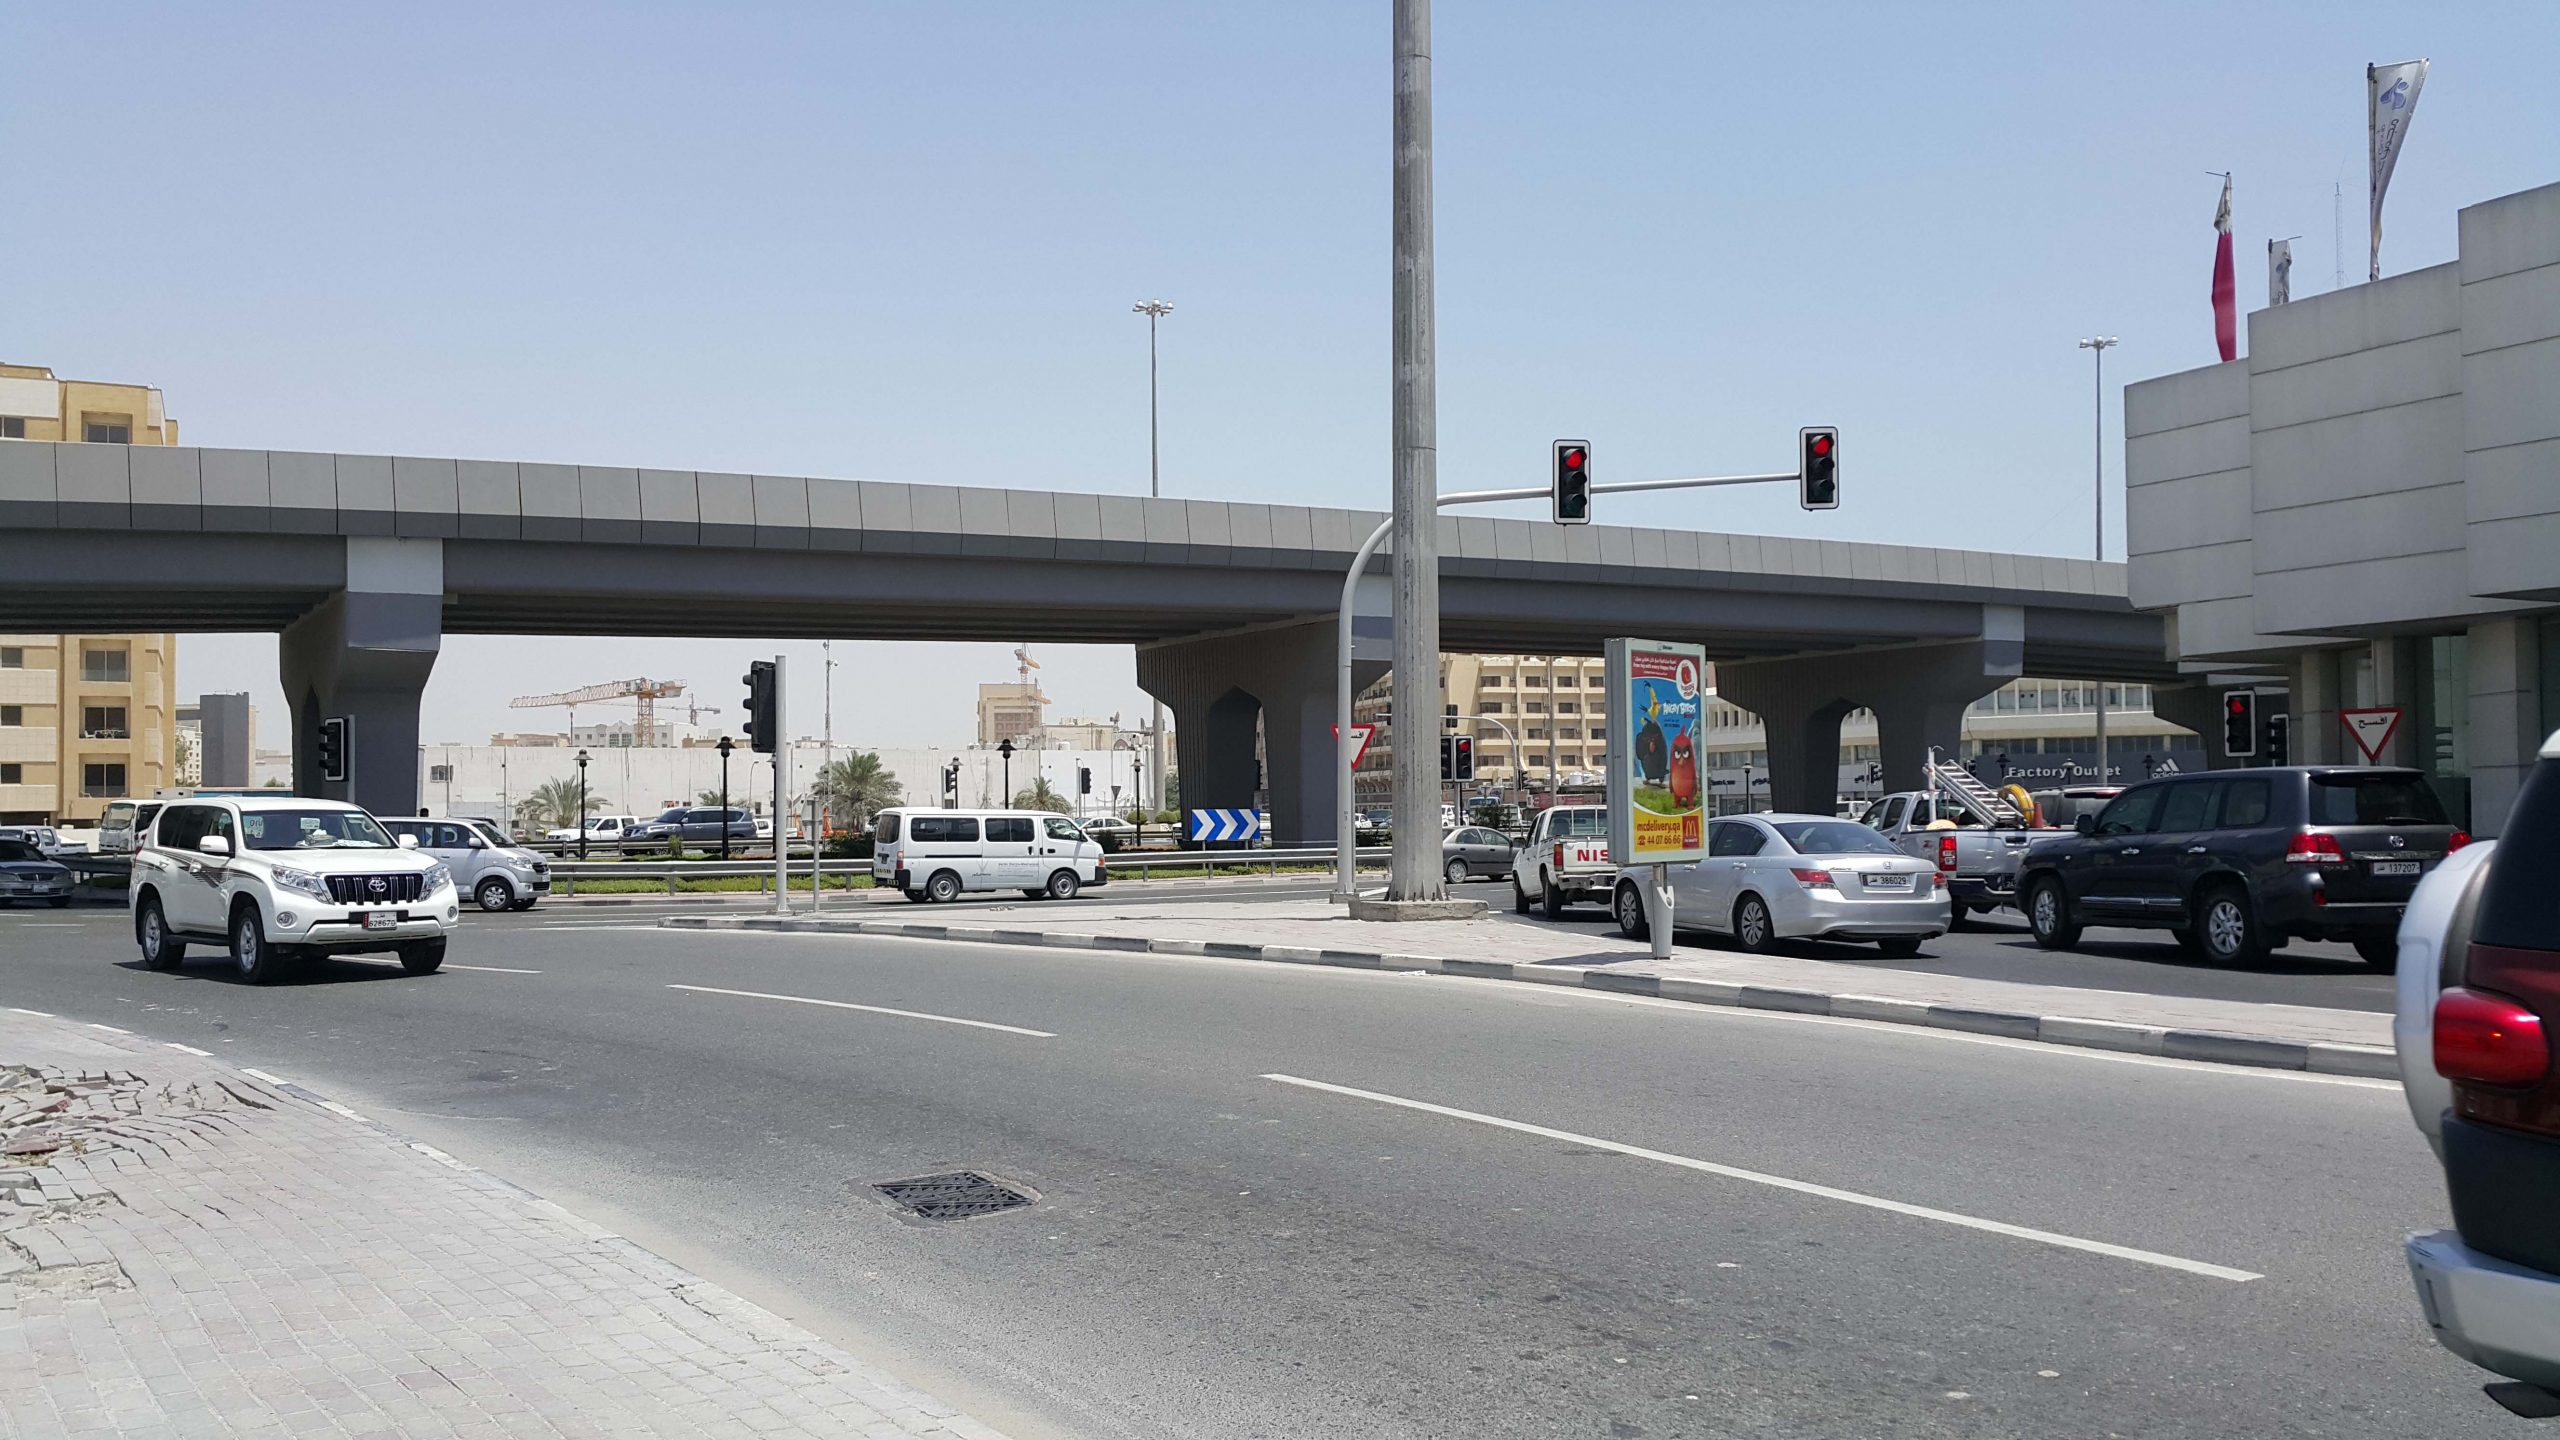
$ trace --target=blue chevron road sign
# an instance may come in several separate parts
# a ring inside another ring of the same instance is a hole
[[[1258,838],[1262,827],[1262,817],[1258,811],[1250,809],[1190,809],[1188,813],[1190,839],[1196,841],[1242,841]]]

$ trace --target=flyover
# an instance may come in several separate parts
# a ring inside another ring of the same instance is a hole
[[[1332,624],[1344,571],[1379,514],[1304,506],[469,459],[0,441],[0,629],[278,631],[294,724],[297,790],[348,795],[390,814],[416,808],[417,704],[445,633],[1034,640],[1137,645],[1140,683],[1173,709],[1189,804],[1250,804],[1257,722],[1264,736],[1274,828],[1286,842],[1330,841]],[[1768,722],[1773,792],[1781,805],[1826,809],[1840,717],[1861,706],[1878,713],[1887,784],[1915,783],[1926,744],[1953,744],[1961,707],[2022,672],[2176,683],[2160,619],[2128,606],[2122,566],[2056,558],[1847,542],[1443,515],[1440,519],[1443,642],[1453,649],[1590,654],[1618,633],[1696,642],[1719,662],[1722,692]],[[320,714],[357,717],[353,781],[324,784],[307,740]],[[1384,669],[1384,556],[1358,609],[1363,681]]]

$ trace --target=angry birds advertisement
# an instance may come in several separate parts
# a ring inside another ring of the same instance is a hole
[[[1614,639],[1609,643],[1612,717],[1617,742],[1611,746],[1613,850],[1619,864],[1671,863],[1703,856],[1704,789],[1702,769],[1705,664],[1701,648],[1664,642]]]

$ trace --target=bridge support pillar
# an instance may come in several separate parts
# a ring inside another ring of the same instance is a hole
[[[348,537],[347,587],[292,623],[283,634],[280,647],[282,681],[292,717],[293,787],[296,794],[351,801],[384,816],[414,815],[419,805],[419,712],[423,691],[440,649],[443,582],[441,541]],[[326,780],[318,747],[320,723],[331,716],[349,720],[346,779]]]
[[[1337,666],[1334,621],[1327,619],[1155,644],[1139,648],[1136,674],[1141,687],[1173,711],[1183,808],[1251,808],[1257,800],[1256,722],[1268,771],[1266,779],[1274,843],[1291,846],[1332,844],[1336,831],[1333,720]],[[1370,684],[1386,667],[1383,661],[1354,661],[1354,687]]]
[[[1829,815],[1837,803],[1840,721],[1861,706],[1877,715],[1882,789],[1888,792],[1920,788],[1928,748],[1937,746],[1950,758],[1960,758],[1961,718],[1970,703],[2019,675],[2022,646],[2016,637],[1718,664],[1717,694],[1761,717],[1769,755],[1769,794],[1774,809]]]

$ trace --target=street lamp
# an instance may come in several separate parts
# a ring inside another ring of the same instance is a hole
[[[579,837],[579,858],[583,861],[588,858],[587,793],[587,769],[591,758],[583,747],[577,752],[575,759],[579,775],[579,810],[575,821]]]
[[[1007,737],[1001,740],[997,748],[1003,762],[1003,797],[999,804],[1009,807],[1014,799],[1010,783],[1010,760],[1015,752],[1015,747],[1011,738]]]
[[[1150,339],[1150,497],[1160,498],[1160,464],[1158,384],[1158,323],[1163,316],[1172,312],[1174,306],[1159,299],[1137,302],[1132,311],[1148,316]],[[1164,712],[1161,700],[1152,698],[1151,756],[1155,773],[1161,776],[1164,762],[1163,740]],[[1158,797],[1149,802],[1150,811],[1162,808]]]
[[[733,746],[733,740],[725,734],[720,737],[717,747],[721,763],[721,857],[724,861],[730,858],[729,789],[729,767]]]
[[[2078,341],[2079,347],[2092,351],[2094,364],[2093,385],[2093,508],[2095,519],[2094,560],[2103,564],[2103,353],[2120,342],[2116,337],[2092,337]],[[2106,731],[2107,703],[2105,679],[2101,676],[2096,683],[2094,699],[2097,761],[2097,784],[2107,784],[2110,777]]]

